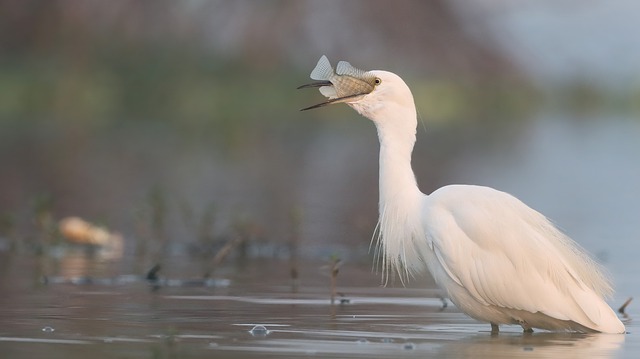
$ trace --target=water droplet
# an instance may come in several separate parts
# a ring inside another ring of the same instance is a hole
[[[50,333],[55,331],[54,327],[46,326],[42,328],[42,331],[45,332]]]
[[[409,342],[403,345],[403,349],[406,350],[414,350],[416,347],[417,346],[413,343]]]
[[[269,334],[269,331],[265,326],[261,325],[255,325],[249,332],[250,334],[254,336],[265,336]]]

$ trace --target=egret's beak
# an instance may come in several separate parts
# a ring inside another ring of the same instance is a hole
[[[333,86],[333,84],[329,81],[318,81],[300,86],[296,88],[298,89],[309,88],[313,88],[325,86]]]
[[[331,87],[334,94],[339,95],[337,94],[343,95],[338,97],[331,96],[327,101],[301,109],[300,111],[310,110],[332,104],[347,102],[368,94],[374,88],[371,86],[343,86],[340,88],[329,81],[318,81],[300,86],[296,89],[311,88],[321,88],[321,92],[324,94],[322,87]]]

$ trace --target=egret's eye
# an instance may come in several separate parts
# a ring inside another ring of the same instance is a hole
[[[382,82],[380,78],[375,78],[375,85],[378,85],[382,83],[380,82]]]

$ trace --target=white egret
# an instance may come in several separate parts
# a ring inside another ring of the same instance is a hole
[[[562,233],[544,216],[509,194],[488,187],[469,185],[447,185],[426,196],[419,190],[411,165],[411,156],[416,138],[417,117],[412,92],[400,77],[388,71],[361,71],[342,60],[334,70],[324,55],[311,74],[311,78],[319,81],[299,87],[317,87],[328,100],[305,110],[335,103],[345,103],[376,124],[380,144],[378,244],[381,248],[384,269],[395,268],[402,277],[427,269],[453,303],[469,316],[491,324],[492,332],[497,332],[500,324],[518,324],[527,332],[535,328],[589,332],[624,333],[625,327],[603,298],[612,295],[612,287],[600,268],[579,245]]]

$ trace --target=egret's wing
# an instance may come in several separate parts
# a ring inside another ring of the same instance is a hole
[[[593,304],[599,289],[590,287],[584,278],[585,273],[598,272],[596,268],[577,268],[574,262],[580,262],[583,256],[576,247],[566,244],[567,239],[543,216],[508,194],[484,187],[468,186],[448,186],[430,195],[425,229],[432,242],[439,263],[452,280],[465,288],[474,299],[483,304],[532,312],[541,312],[557,319],[599,323],[604,309]]]

